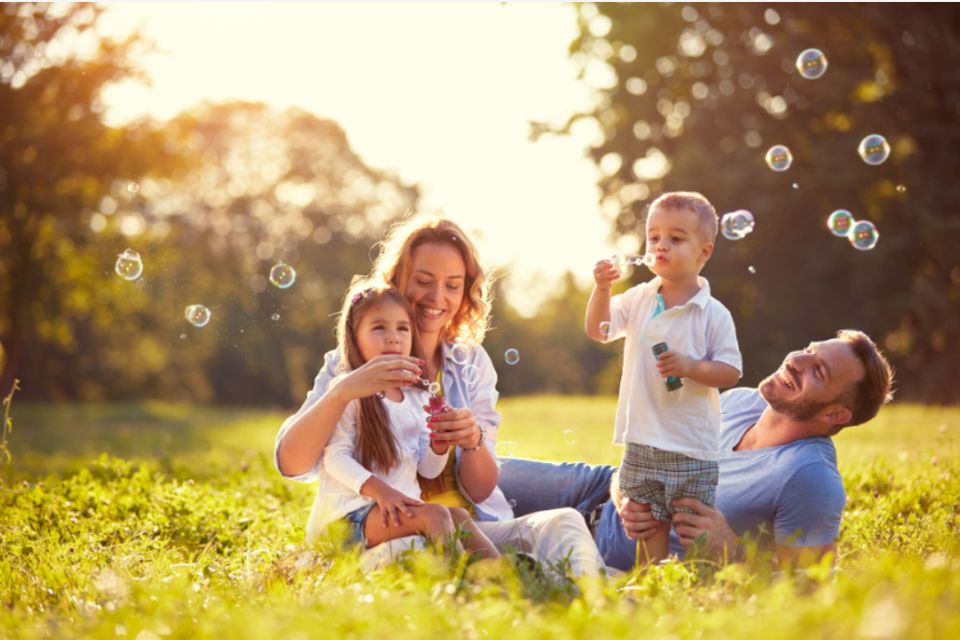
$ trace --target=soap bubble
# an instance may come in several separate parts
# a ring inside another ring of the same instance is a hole
[[[498,441],[495,448],[498,456],[504,456],[509,457],[514,454],[515,442],[511,441]]]
[[[576,434],[572,429],[567,429],[563,431],[563,438],[566,445],[571,446],[576,445]]]
[[[637,266],[644,265],[651,268],[654,264],[656,259],[654,255],[650,253],[647,253],[641,256],[614,256],[614,262],[619,266]]]
[[[123,253],[119,255],[115,264],[115,272],[122,278],[128,281],[133,281],[139,278],[143,271],[143,264],[140,256],[137,252],[127,248]]]
[[[599,331],[604,338],[609,337],[611,330],[611,323],[607,321],[602,321],[599,325]]]
[[[755,266],[751,265],[748,268],[748,272],[751,274],[755,274],[756,272]]]
[[[428,391],[433,395],[438,395],[441,390],[441,386],[439,382],[435,381],[429,383],[427,387]]]
[[[480,374],[478,367],[472,364],[463,365],[462,374],[463,379],[467,384],[472,385],[478,381]]]
[[[211,312],[206,306],[199,304],[186,306],[185,313],[186,320],[194,326],[200,328],[206,326],[209,322],[211,318]]]
[[[468,347],[461,343],[454,343],[451,348],[451,356],[454,362],[459,365],[464,365],[468,362],[470,354]]]
[[[848,236],[851,243],[857,250],[872,250],[876,245],[878,240],[879,234],[873,223],[863,220],[854,223]]]
[[[799,183],[795,182],[793,184],[792,182],[792,187],[794,190],[798,190],[799,188]]]
[[[506,364],[513,366],[519,362],[520,356],[519,351],[514,348],[510,348],[505,351],[504,357]]]
[[[752,214],[746,210],[738,210],[723,215],[721,219],[721,232],[723,236],[729,240],[739,240],[745,237],[751,233],[756,225]]]
[[[187,337],[188,336],[184,333],[181,333],[179,336],[179,337],[181,340],[185,340]]]
[[[901,184],[896,186],[896,191],[899,193],[905,193],[907,189],[905,185]]]
[[[823,76],[828,66],[828,62],[822,51],[813,47],[802,52],[798,57],[796,61],[796,67],[801,76],[810,80],[817,79]]]
[[[275,312],[271,315],[271,319],[274,321],[278,321],[280,318],[280,314]]]
[[[842,209],[837,209],[828,217],[827,225],[832,234],[838,237],[846,237],[849,233],[855,221],[853,216],[849,211]]]
[[[281,262],[276,264],[271,268],[269,276],[270,282],[275,286],[281,289],[286,289],[292,286],[296,279],[296,271],[289,265]]]
[[[138,193],[140,189],[140,185],[135,182],[129,182],[127,186],[127,191],[132,194]]]
[[[789,148],[783,145],[775,145],[768,150],[765,157],[767,165],[773,170],[779,172],[786,171],[791,166],[793,158]]]
[[[870,165],[880,165],[888,159],[890,152],[890,146],[884,136],[877,134],[872,134],[863,138],[859,145],[858,151],[864,162]]]

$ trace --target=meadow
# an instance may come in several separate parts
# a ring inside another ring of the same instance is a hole
[[[0,638],[51,638],[315,638],[386,637],[545,638],[585,637],[960,638],[960,545],[957,540],[960,505],[960,409],[903,405],[886,408],[874,422],[841,434],[836,440],[848,497],[836,571],[825,565],[790,574],[774,571],[762,559],[749,564],[670,563],[618,578],[579,581],[575,588],[511,569],[475,571],[455,559],[420,554],[404,564],[366,575],[359,568],[358,555],[327,539],[307,547],[302,538],[313,487],[281,479],[272,466],[272,445],[282,412],[202,407],[145,402],[135,404],[38,406],[14,403],[9,447],[13,460],[0,468]],[[501,454],[614,463],[620,452],[609,442],[616,399],[539,396],[502,400]]]

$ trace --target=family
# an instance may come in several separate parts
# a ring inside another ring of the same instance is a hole
[[[523,551],[550,566],[566,566],[575,575],[591,575],[684,554],[695,543],[702,553],[734,560],[742,556],[745,537],[771,550],[781,562],[809,562],[835,551],[846,497],[831,437],[844,428],[868,422],[891,397],[893,371],[871,338],[850,329],[787,354],[779,368],[754,388],[732,388],[741,376],[742,365],[732,314],[714,297],[700,272],[712,254],[718,225],[715,209],[700,193],[672,192],[651,202],[645,222],[647,262],[656,277],[613,296],[612,285],[621,275],[617,262],[609,259],[597,261],[585,318],[586,335],[602,342],[624,339],[623,367],[613,441],[625,447],[620,467],[497,457],[499,421],[496,371],[482,344],[489,322],[491,283],[468,236],[451,220],[421,216],[411,217],[388,231],[370,275],[351,284],[338,320],[338,348],[328,354],[301,408],[283,423],[276,438],[275,464],[285,477],[319,484],[307,525],[307,540],[313,540],[334,521],[345,522],[350,540],[368,549],[416,535],[492,559],[508,549]],[[545,438],[560,427],[543,424]]]

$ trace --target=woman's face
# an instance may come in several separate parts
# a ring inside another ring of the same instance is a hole
[[[440,333],[450,320],[456,315],[463,301],[465,282],[465,264],[459,251],[450,245],[442,243],[427,243],[419,246],[413,251],[409,274],[404,289],[404,294],[414,307],[416,325],[421,334],[431,334]]]

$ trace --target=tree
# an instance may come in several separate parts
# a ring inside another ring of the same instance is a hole
[[[896,7],[884,5],[696,5],[583,4],[579,7],[580,33],[570,51],[597,92],[596,108],[558,127],[535,123],[533,132],[566,131],[580,119],[597,122],[602,135],[589,152],[602,170],[603,209],[610,213],[614,234],[641,234],[645,205],[661,191],[685,189],[704,192],[722,212],[745,208],[755,213],[757,229],[743,241],[720,239],[706,273],[716,294],[735,314],[749,382],[775,367],[785,352],[847,325],[865,329],[887,350],[899,370],[899,395],[921,401],[960,401],[958,389],[960,334],[960,261],[956,249],[960,234],[960,186],[954,177],[960,130],[960,10],[955,5]],[[841,207],[876,224],[882,236],[875,250],[861,252],[829,234],[824,223],[830,212]],[[858,140],[871,133],[884,133],[893,148],[889,161],[868,167],[857,155]],[[804,80],[794,67],[798,53],[810,47],[822,48],[830,64],[823,78]],[[773,144],[785,144],[793,151],[794,165],[781,174],[767,169],[762,158]]]
[[[30,346],[56,344],[69,347],[75,343],[70,316],[88,313],[92,282],[81,277],[85,267],[74,262],[89,233],[88,210],[117,183],[139,178],[149,171],[166,171],[177,163],[176,155],[164,153],[153,132],[139,128],[113,129],[103,123],[99,94],[109,83],[137,75],[132,60],[144,42],[136,35],[121,43],[102,39],[88,52],[79,45],[84,35],[93,33],[102,9],[88,5],[49,5],[11,2],[0,9],[0,135],[0,343],[3,369],[0,375],[0,396],[8,391],[16,374],[24,378],[27,392],[31,381],[24,368]]]

